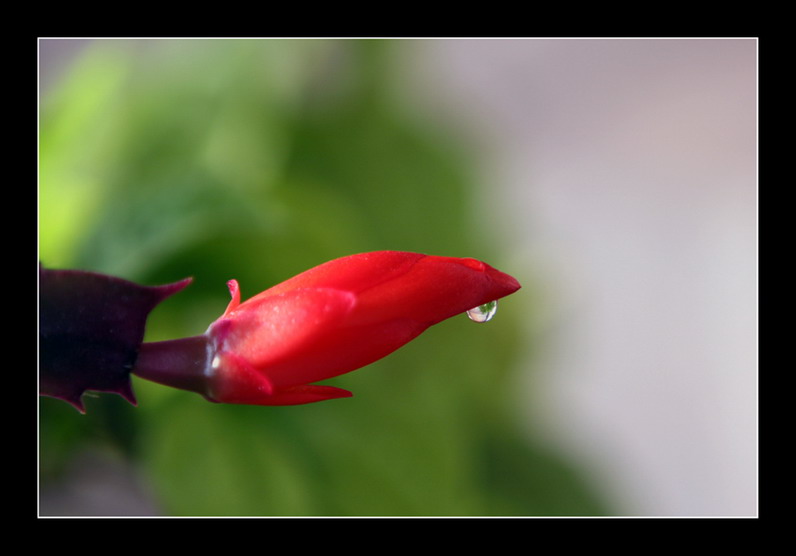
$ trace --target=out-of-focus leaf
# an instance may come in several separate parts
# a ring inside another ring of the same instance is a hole
[[[74,267],[74,254],[91,229],[107,195],[107,180],[117,162],[115,146],[118,139],[118,121],[122,115],[119,106],[123,86],[129,70],[129,59],[116,49],[103,49],[90,52],[77,62],[62,84],[42,101],[39,161],[40,178],[39,185],[39,246],[41,259],[49,266],[64,268]]]
[[[592,491],[581,476],[567,463],[549,449],[521,437],[511,424],[507,423],[502,427],[494,430],[492,434],[484,437],[481,451],[483,482],[491,486],[486,513],[490,515],[521,516],[598,516],[607,514],[607,507]]]
[[[282,437],[267,413],[252,414],[247,407],[230,407],[210,405],[196,397],[181,396],[160,411],[149,416],[147,440],[144,453],[162,504],[168,513],[178,515],[312,515],[310,479],[305,468],[305,455],[293,446],[295,439]]]

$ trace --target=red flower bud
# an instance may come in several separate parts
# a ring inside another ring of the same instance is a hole
[[[219,402],[264,405],[292,405],[350,396],[350,392],[338,388],[310,384],[360,368],[386,356],[416,337],[433,324],[510,294],[521,288],[517,280],[478,260],[432,256],[404,252],[382,251],[343,257],[306,271],[241,303],[238,283],[234,280],[227,282],[233,298],[223,315],[210,326],[206,334],[210,340],[210,364],[206,372],[206,398]]]

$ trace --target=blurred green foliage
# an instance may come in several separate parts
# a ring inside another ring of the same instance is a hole
[[[225,281],[237,278],[245,299],[290,276],[332,258],[363,251],[389,249],[481,258],[501,268],[499,248],[489,245],[489,233],[468,224],[474,212],[471,155],[404,105],[394,86],[400,40],[155,40],[151,41],[95,41],[42,100],[40,156],[40,257],[45,266],[101,271],[153,286],[193,275],[194,284],[156,309],[150,317],[146,340],[154,341],[199,334],[223,311],[228,301]],[[574,471],[560,459],[519,432],[510,404],[511,368],[522,340],[522,291],[504,302],[494,323],[477,326],[464,317],[438,325],[407,346],[364,370],[329,381],[354,392],[355,398],[294,407],[252,407],[209,404],[199,396],[134,379],[138,409],[109,394],[87,399],[87,416],[56,400],[41,399],[40,448],[42,489],[57,481],[67,461],[87,446],[109,446],[138,463],[151,484],[162,512],[168,515],[337,515],[341,516],[590,515],[605,511]]]

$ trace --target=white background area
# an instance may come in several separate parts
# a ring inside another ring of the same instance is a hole
[[[486,161],[480,178],[487,184],[477,225],[496,230],[503,251],[537,275],[543,298],[527,310],[545,347],[525,364],[533,370],[518,403],[526,409],[529,426],[545,434],[594,473],[598,487],[628,515],[721,516],[757,514],[757,85],[757,41],[752,39],[492,39],[419,41],[412,72],[419,76],[417,85],[435,113],[465,121]]]

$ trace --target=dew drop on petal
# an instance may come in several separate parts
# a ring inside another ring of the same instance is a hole
[[[497,300],[495,300],[478,306],[467,311],[466,314],[472,321],[480,323],[486,322],[492,319],[496,313],[498,304]]]

